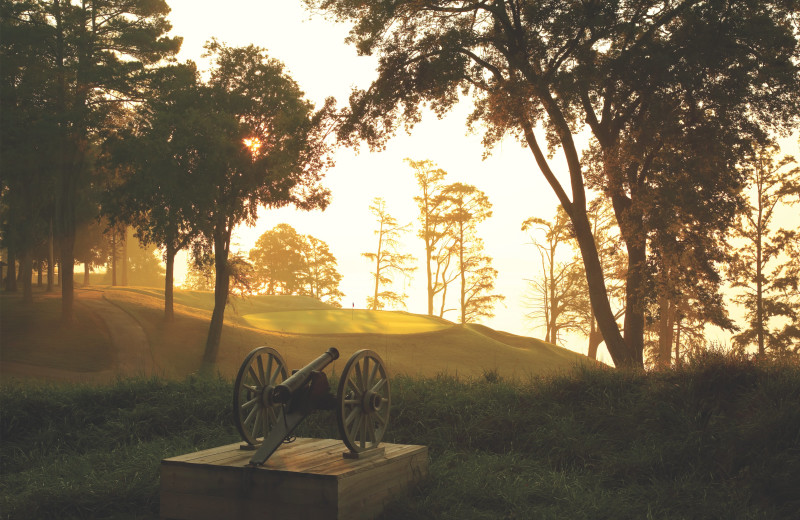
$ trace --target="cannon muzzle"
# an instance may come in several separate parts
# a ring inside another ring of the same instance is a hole
[[[340,356],[337,348],[331,347],[325,353],[292,375],[280,384],[275,387],[272,394],[272,402],[280,404],[284,404],[288,403],[294,393],[305,385],[311,377],[311,373],[315,371],[321,371]]]

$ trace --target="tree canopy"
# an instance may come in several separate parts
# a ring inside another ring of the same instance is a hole
[[[274,208],[292,204],[301,209],[326,208],[330,193],[319,185],[324,168],[329,165],[330,145],[326,138],[330,127],[332,99],[316,112],[295,81],[285,72],[283,64],[256,46],[229,47],[212,39],[206,47],[213,62],[209,80],[197,89],[191,114],[197,121],[196,131],[188,136],[190,153],[185,165],[190,183],[198,188],[193,193],[194,220],[203,242],[213,251],[215,266],[215,302],[203,364],[207,369],[215,362],[222,330],[224,311],[230,286],[229,256],[233,229],[240,224],[254,225],[260,207]]]
[[[352,92],[350,119],[341,126],[341,137],[381,147],[400,125],[411,126],[420,120],[423,104],[443,115],[467,93],[476,107],[468,122],[482,131],[488,148],[510,134],[525,143],[572,223],[583,258],[593,311],[616,366],[642,366],[646,300],[654,250],[650,246],[654,233],[668,235],[676,220],[662,217],[674,214],[696,237],[695,244],[718,244],[731,221],[743,180],[734,165],[754,140],[763,139],[768,131],[784,130],[796,120],[800,107],[796,1],[647,0],[638,2],[608,1],[439,0],[376,2],[364,0],[305,0],[310,7],[330,13],[337,20],[353,23],[349,39],[361,53],[379,56],[379,75],[368,89]],[[587,212],[588,189],[597,190],[611,201],[627,252],[626,307],[622,333],[612,312]],[[569,170],[566,183],[552,168],[547,153],[561,152]],[[592,149],[582,155],[575,137],[586,129],[592,134]]]

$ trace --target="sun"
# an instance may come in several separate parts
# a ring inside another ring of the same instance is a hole
[[[263,144],[261,140],[257,137],[253,137],[251,138],[247,138],[243,139],[243,143],[250,151],[252,156],[255,157],[258,153]]]

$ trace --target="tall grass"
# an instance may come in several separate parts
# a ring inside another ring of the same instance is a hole
[[[527,381],[506,381],[492,373],[468,382],[445,376],[427,379],[396,378],[392,383],[392,417],[385,441],[428,445],[431,454],[430,477],[409,495],[389,505],[386,519],[580,518],[796,518],[800,507],[800,365],[763,363],[711,355],[680,369],[643,374],[583,367],[570,374]],[[156,518],[158,513],[158,465],[162,458],[239,440],[229,419],[230,381],[190,379],[179,383],[151,379],[120,381],[109,387],[5,385],[0,394],[0,473],[0,515],[5,518]],[[338,436],[331,413],[318,412],[301,426],[300,436]]]

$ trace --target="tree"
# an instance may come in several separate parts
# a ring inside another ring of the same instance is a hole
[[[91,144],[108,122],[108,118],[139,98],[139,87],[145,70],[162,59],[178,52],[181,38],[166,37],[171,25],[165,20],[169,8],[164,0],[53,0],[49,2],[21,2],[3,3],[4,22],[13,18],[15,30],[12,36],[15,40],[32,42],[38,61],[46,65],[47,74],[39,77],[38,86],[39,107],[47,105],[50,121],[47,132],[39,135],[33,142],[47,143],[50,147],[48,170],[53,172],[55,233],[60,243],[60,277],[62,292],[62,314],[65,321],[72,321],[74,296],[73,283],[75,234],[80,193],[88,183],[88,173],[91,169]]]
[[[164,66],[151,72],[148,84],[149,96],[138,108],[135,117],[130,119],[127,124],[108,138],[112,165],[120,174],[113,185],[107,190],[103,204],[103,211],[112,224],[123,223],[135,227],[137,239],[146,245],[153,244],[163,249],[166,268],[164,308],[166,321],[172,321],[174,316],[174,261],[176,253],[188,247],[198,234],[193,194],[198,187],[192,180],[193,137],[197,131],[194,102],[197,98],[198,76],[194,63]]]
[[[625,315],[625,289],[626,271],[628,263],[611,204],[609,200],[602,197],[598,197],[589,202],[588,215],[600,262],[604,273],[607,292],[614,316],[617,321]],[[588,338],[587,356],[593,359],[597,359],[598,348],[603,341],[603,336],[597,325],[584,276],[583,290],[579,294],[576,301],[579,311],[577,318],[578,325]]]
[[[473,186],[460,183],[454,183],[444,187],[443,194],[449,202],[450,210],[446,217],[451,223],[450,229],[453,242],[452,249],[458,261],[458,275],[460,279],[459,309],[461,324],[468,323],[468,318],[475,319],[481,316],[491,317],[494,304],[504,298],[503,296],[490,294],[493,289],[497,271],[490,267],[491,259],[483,254],[483,244],[477,234],[477,225],[492,215],[490,202],[485,194]]]
[[[292,204],[301,209],[326,208],[330,193],[318,185],[324,168],[329,165],[329,146],[326,139],[333,100],[329,101],[316,113],[311,103],[305,99],[297,84],[285,73],[283,63],[267,57],[264,50],[254,46],[234,48],[212,40],[205,46],[214,63],[208,83],[199,89],[191,117],[195,118],[197,133],[186,138],[192,140],[192,153],[189,161],[191,182],[199,188],[195,194],[196,221],[201,238],[213,251],[215,266],[215,302],[203,359],[203,370],[209,372],[216,360],[230,285],[231,265],[229,261],[232,231],[238,224],[254,225],[260,207],[274,208]]]
[[[733,286],[744,291],[735,300],[744,306],[748,322],[745,328],[734,337],[734,344],[742,349],[755,343],[759,356],[785,354],[789,352],[800,353],[800,302],[798,265],[800,261],[800,233],[795,229],[774,228],[775,212],[782,206],[790,206],[800,202],[800,168],[794,166],[794,158],[787,156],[777,160],[778,149],[774,144],[756,148],[743,165],[749,180],[749,198],[735,230],[734,237],[743,243],[736,251],[730,266],[730,275]]]
[[[585,274],[579,257],[575,253],[570,244],[573,238],[569,218],[560,206],[552,222],[533,217],[522,222],[522,230],[529,232],[533,244],[538,250],[541,263],[542,273],[540,277],[531,281],[530,286],[533,292],[531,300],[533,310],[526,316],[533,320],[543,320],[545,327],[545,341],[554,344],[559,344],[560,331],[580,331],[581,306],[585,285]],[[559,246],[569,248],[569,253],[564,261],[564,255],[559,255]]]
[[[325,242],[310,235],[299,235],[291,225],[283,223],[262,234],[256,242],[255,246],[249,253],[249,259],[253,263],[256,285],[268,294],[298,294],[311,296],[321,301],[341,307],[340,300],[343,295],[338,287],[342,277],[338,272],[336,259]]]
[[[494,318],[494,309],[497,303],[505,299],[503,295],[493,293],[498,271],[491,266],[492,258],[481,254],[471,254],[466,257],[466,263],[463,269],[466,275],[464,279],[463,294],[462,323],[473,323],[483,318]],[[482,251],[483,247],[481,242],[477,240],[475,251]]]
[[[109,258],[111,252],[111,248],[104,231],[106,224],[95,218],[84,223],[76,229],[75,248],[75,257],[76,261],[84,263],[84,285],[90,285],[90,274],[92,267],[106,264]]]
[[[301,274],[301,281],[304,288],[303,292],[318,300],[337,307],[341,307],[341,300],[344,295],[338,288],[343,276],[338,272],[336,258],[330,251],[327,243],[310,235],[305,235],[304,249],[302,251],[304,260],[303,264],[304,268]]]
[[[719,242],[732,219],[742,179],[733,166],[753,138],[764,138],[761,128],[787,129],[800,112],[797,33],[798,10],[793,2],[748,0],[728,4],[711,0],[546,2],[493,0],[471,2],[400,0],[392,3],[340,0],[306,0],[307,5],[332,13],[337,20],[354,22],[349,38],[361,53],[379,55],[379,75],[369,88],[352,93],[349,120],[341,126],[340,135],[353,142],[359,139],[380,148],[400,124],[411,126],[420,119],[423,104],[442,116],[458,102],[463,92],[471,93],[476,107],[468,122],[485,129],[484,143],[489,148],[509,134],[524,142],[571,220],[584,263],[592,308],[616,366],[643,367],[644,329],[648,275],[648,241],[655,231],[668,231],[669,222],[653,218],[651,210],[663,204],[662,213],[706,223],[694,231]],[[624,337],[612,311],[587,212],[587,188],[594,188],[611,200],[627,255]],[[564,185],[552,169],[535,128],[542,122],[548,150],[562,153],[568,167],[568,185]],[[595,154],[580,154],[575,137],[586,128],[591,132]],[[587,175],[586,161],[599,163],[598,176]]]
[[[254,266],[258,284],[268,295],[281,294],[298,294],[301,285],[299,274],[303,269],[305,243],[302,236],[289,224],[281,223],[261,235],[256,242],[254,248],[249,251],[249,258]]]
[[[393,275],[409,276],[416,268],[408,264],[414,260],[410,254],[402,254],[398,252],[400,245],[399,237],[408,230],[410,224],[402,226],[388,213],[384,199],[376,196],[369,208],[370,212],[375,216],[378,227],[374,232],[378,239],[376,252],[365,252],[361,255],[375,264],[375,270],[371,274],[375,283],[373,296],[368,297],[368,307],[373,310],[380,310],[387,306],[394,306],[403,305],[407,295],[402,295],[390,290],[380,290],[384,285],[391,284]]]
[[[25,300],[32,300],[31,280],[34,251],[46,241],[48,222],[53,210],[54,180],[48,164],[53,160],[53,139],[58,129],[52,114],[53,108],[50,95],[53,88],[52,74],[41,48],[42,42],[48,35],[43,14],[30,2],[3,2],[0,7],[0,114],[0,212],[2,219],[0,238],[8,253],[9,275],[6,280],[6,290],[17,291],[16,263],[19,259],[19,272]]]
[[[450,210],[450,199],[444,194],[445,186],[444,182],[447,172],[437,167],[430,160],[415,161],[406,158],[406,161],[413,170],[421,194],[414,198],[420,211],[418,236],[423,239],[425,248],[427,300],[427,313],[432,316],[434,312],[434,300],[437,294],[442,293],[442,303],[439,317],[444,313],[444,302],[448,284],[455,280],[457,275],[450,275],[451,261],[453,257],[453,239],[451,229],[454,221],[447,216]]]
[[[187,266],[187,274],[182,287],[187,290],[202,291],[213,291],[215,286],[214,277],[214,262],[213,255],[194,255],[189,258]]]

